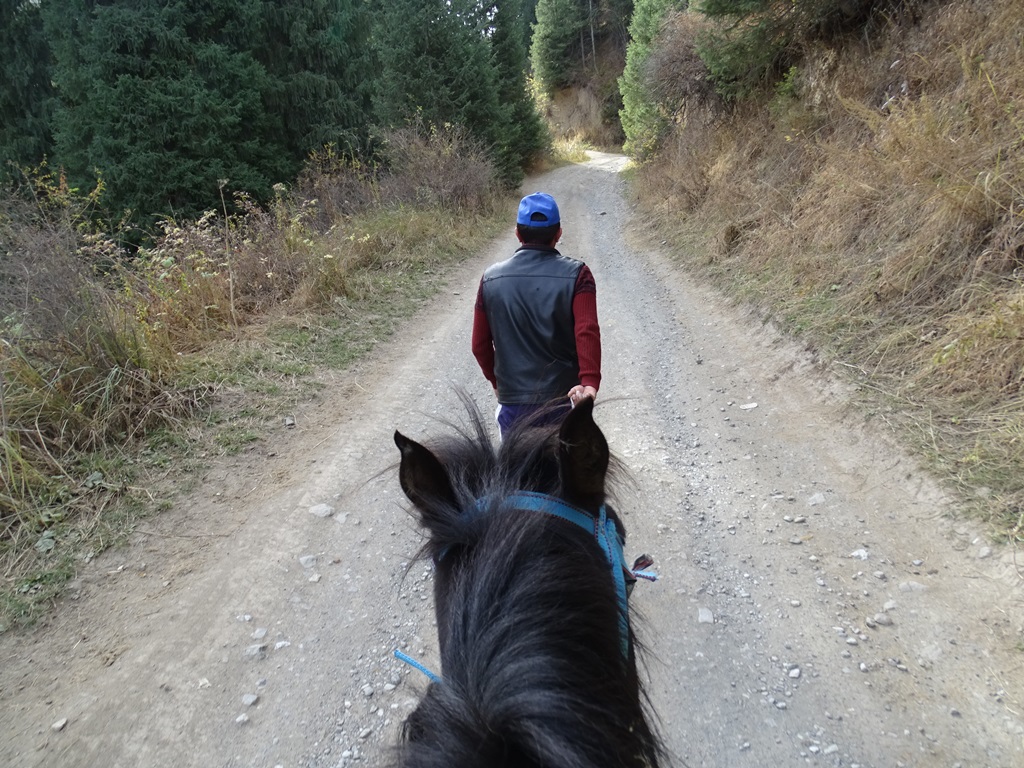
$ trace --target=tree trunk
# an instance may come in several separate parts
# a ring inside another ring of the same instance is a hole
[[[593,0],[589,0],[589,20],[592,49],[593,63],[594,63],[595,73],[597,72],[597,60],[594,25]]]

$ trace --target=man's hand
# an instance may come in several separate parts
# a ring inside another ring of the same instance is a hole
[[[577,385],[568,391],[568,396],[573,407],[583,399],[587,398],[596,399],[597,390],[593,387],[581,385]]]

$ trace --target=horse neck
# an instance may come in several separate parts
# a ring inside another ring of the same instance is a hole
[[[446,709],[467,718],[457,730],[495,734],[504,762],[486,762],[494,766],[603,765],[608,754],[636,755],[644,751],[636,736],[621,724],[642,722],[635,665],[621,653],[617,602],[604,555],[591,535],[571,524],[532,513],[498,510],[485,523],[478,541],[462,555],[463,560],[439,566],[436,585],[439,634],[442,638],[442,671]],[[531,757],[536,744],[547,744],[544,763]],[[430,727],[443,729],[446,724],[436,722]],[[431,708],[425,699],[424,718]]]

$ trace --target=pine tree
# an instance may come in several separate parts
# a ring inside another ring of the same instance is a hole
[[[619,113],[622,126],[626,136],[625,151],[638,159],[645,159],[655,148],[655,144],[666,126],[666,119],[660,111],[646,81],[646,66],[653,42],[669,9],[680,6],[680,0],[636,0],[632,19],[629,27],[630,41],[627,48],[626,64],[623,73],[618,82],[623,101],[623,109]]]
[[[493,5],[493,31],[491,37],[494,65],[497,76],[498,100],[502,111],[497,159],[499,173],[509,185],[521,182],[523,166],[544,149],[547,142],[546,131],[533,99],[528,92],[526,79],[528,62],[526,35],[527,20],[524,13],[523,0],[500,0]]]
[[[31,0],[0,0],[0,180],[13,178],[18,174],[17,167],[37,165],[50,150],[52,142],[49,122],[53,96],[50,80],[50,55],[44,32],[40,4]]]
[[[242,190],[266,200],[273,184],[292,180],[310,151],[327,141],[354,147],[367,135],[368,94],[359,87],[366,79],[357,39],[365,36],[359,0],[294,0],[285,4],[255,0],[137,0],[131,3],[112,3],[101,0],[64,0],[43,5],[55,59],[54,79],[60,99],[54,122],[57,157],[74,185],[93,184],[97,172],[104,178],[106,204],[115,211],[132,208],[142,219],[153,214],[190,216],[220,204],[221,187],[227,179],[227,192]]]
[[[696,6],[701,13],[720,22],[720,28],[700,41],[698,49],[721,93],[728,97],[742,97],[766,82],[770,82],[800,59],[807,48],[814,41],[845,33],[866,23],[875,11],[884,16],[903,3],[877,2],[873,0],[791,0],[781,3],[770,0],[702,0]]]
[[[60,9],[50,6],[49,26],[57,64],[54,77],[62,100],[54,122],[58,157],[73,184],[87,186],[99,172],[107,188],[105,203],[115,211],[130,208],[139,214],[190,215],[217,204],[222,179],[229,180],[230,187],[268,196],[271,184],[286,179],[298,169],[296,160],[285,155],[283,143],[274,140],[275,118],[264,109],[262,92],[269,88],[267,70],[243,50],[259,32],[259,5],[256,0],[215,0],[199,8],[185,0],[143,0],[129,4],[109,4],[88,0],[71,0]]]
[[[585,45],[582,33],[589,20],[579,0],[538,0],[536,8],[537,22],[534,28],[531,50],[531,57],[534,74],[548,93],[569,86],[582,67]]]
[[[327,144],[334,144],[354,152],[366,144],[370,115],[372,64],[369,54],[369,20],[363,0],[293,0],[287,3],[267,2],[263,4],[265,38],[251,48],[253,55],[266,67],[272,84],[264,96],[268,110],[281,116],[286,143],[294,156]]]
[[[466,0],[390,0],[377,11],[373,39],[379,74],[373,98],[374,115],[381,126],[400,127],[416,120],[428,125],[460,125],[469,131],[470,135],[492,149],[499,143],[499,121],[501,117],[496,86],[496,73],[490,57],[490,45],[483,28],[481,7]]]

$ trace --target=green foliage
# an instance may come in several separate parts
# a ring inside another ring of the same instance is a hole
[[[774,79],[800,58],[801,45],[816,39],[824,39],[864,23],[876,8],[887,10],[906,4],[905,0],[791,0],[782,3],[771,0],[699,0],[698,10],[706,16],[722,22],[717,29],[703,36],[698,49],[721,94],[728,98],[742,98],[759,86]]]
[[[778,34],[770,19],[762,17],[747,22],[707,32],[698,39],[697,51],[708,69],[719,93],[726,98],[742,98],[767,79],[771,78],[784,64],[786,48],[789,41]]]
[[[254,1],[218,2],[198,13],[181,0],[164,3],[151,0],[130,4],[102,4],[93,0],[75,0],[62,6],[48,4],[48,29],[54,42],[56,64],[54,77],[61,99],[54,124],[58,157],[73,185],[80,186],[99,168],[108,184],[106,202],[112,210],[131,209],[147,214],[192,215],[216,203],[221,179],[229,179],[232,186],[267,195],[272,183],[298,169],[295,159],[289,160],[280,144],[264,142],[273,129],[274,117],[263,108],[261,92],[270,86],[265,69],[241,48],[258,29],[258,7]]]
[[[496,163],[500,177],[509,185],[517,185],[523,178],[522,168],[545,149],[548,143],[546,131],[527,85],[528,49],[526,42],[527,28],[522,0],[502,0],[494,4],[493,29],[491,36],[492,58],[497,78],[498,100],[502,114],[498,124],[498,143],[496,155]]]
[[[822,124],[822,118],[801,96],[802,81],[800,69],[793,65],[775,85],[775,92],[768,104],[768,111],[777,130],[792,138],[796,136],[805,135],[814,130]]]
[[[588,20],[585,11],[586,6],[578,0],[538,0],[536,8],[537,22],[533,30],[531,53],[533,72],[547,93],[570,85],[581,68],[585,52],[582,31]]]
[[[366,99],[359,86],[366,74],[352,38],[361,35],[360,18],[350,0],[318,0],[306,3],[273,4],[252,0],[217,0],[199,5],[182,0],[142,0],[136,3],[104,3],[97,0],[72,0],[42,5],[55,60],[54,80],[61,100],[54,119],[57,158],[66,168],[71,184],[81,186],[99,169],[107,184],[106,206],[114,210],[132,209],[142,217],[157,215],[191,216],[216,205],[225,179],[229,190],[244,190],[265,201],[274,183],[293,179],[308,152],[326,140],[355,145],[366,133]]]
[[[373,99],[375,119],[385,127],[400,128],[414,121],[436,126],[461,125],[476,139],[491,147],[499,143],[498,126],[501,115],[497,94],[495,69],[491,64],[490,46],[483,32],[483,21],[469,0],[393,0],[379,9],[373,35],[374,50],[379,67]]]
[[[524,166],[547,144],[544,129],[525,86],[529,32],[525,22],[535,0],[398,0],[384,4],[363,0],[304,0],[279,4],[256,0],[138,0],[129,4],[97,0],[0,0],[0,160],[35,165],[46,152],[64,171],[69,189],[86,189],[97,177],[103,180],[100,212],[108,219],[126,218],[144,229],[150,243],[160,220],[186,221],[225,204],[233,211],[239,192],[261,205],[271,200],[274,184],[295,181],[307,157],[327,146],[356,162],[372,157],[371,126],[385,130],[410,124],[465,127],[473,139],[489,148],[501,181],[518,184]]]
[[[798,94],[798,89],[799,69],[795,66],[791,66],[784,76],[776,85],[776,96],[782,99],[790,99],[797,98]]]
[[[263,3],[265,39],[250,49],[270,75],[271,85],[263,95],[266,106],[280,118],[282,137],[292,157],[303,159],[310,151],[332,144],[348,151],[363,148],[367,141],[372,83],[372,63],[366,43],[370,24],[365,3],[360,0],[304,0],[304,2]]]
[[[647,159],[655,150],[659,139],[667,126],[667,121],[647,80],[647,64],[655,38],[668,11],[681,5],[681,0],[637,0],[629,28],[630,40],[627,50],[626,63],[623,74],[618,81],[623,101],[623,107],[619,114],[623,129],[626,136],[625,151],[639,160]]]
[[[533,72],[545,93],[550,94],[575,83],[590,82],[601,72],[602,58],[617,62],[617,54],[624,54],[627,42],[627,26],[634,7],[633,0],[538,0],[530,54]]]
[[[44,32],[39,4],[25,0],[0,0],[0,180],[17,177],[15,166],[32,166],[40,163],[51,147],[51,136],[49,120],[53,94],[50,79],[50,55]]]
[[[509,186],[520,183],[523,167],[545,147],[546,138],[540,118],[526,87],[526,38],[523,0],[497,0],[493,2],[426,0],[396,0],[383,6],[376,18],[373,39],[375,59],[379,68],[373,96],[374,118],[384,128],[400,129],[405,126],[462,127],[468,132],[468,138],[486,147],[502,181]]]

